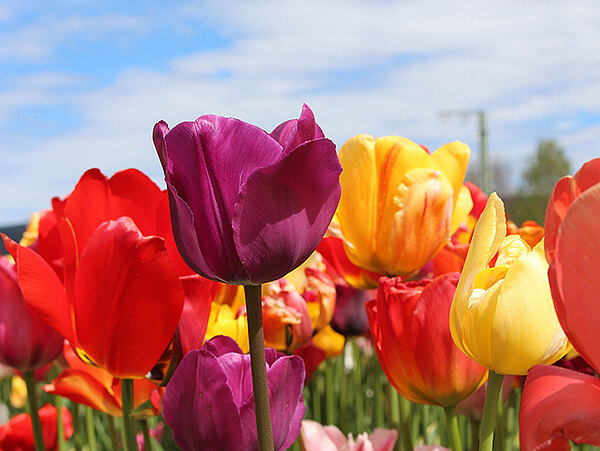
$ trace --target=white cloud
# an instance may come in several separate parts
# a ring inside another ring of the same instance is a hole
[[[139,167],[160,182],[161,175],[150,137],[153,123],[164,118],[172,125],[208,113],[232,115],[269,129],[286,119],[297,116],[304,100],[312,107],[323,130],[340,145],[354,133],[403,134],[433,148],[453,139],[469,141],[476,153],[475,121],[441,121],[437,114],[440,108],[488,108],[491,151],[501,160],[510,161],[517,171],[539,137],[557,137],[573,155],[578,165],[598,153],[594,143],[600,141],[600,126],[576,127],[578,113],[600,114],[597,100],[600,96],[600,8],[594,0],[572,3],[513,0],[483,4],[466,0],[450,4],[431,1],[376,2],[307,0],[302,2],[216,2],[186,4],[162,19],[170,25],[180,20],[186,28],[195,20],[211,23],[232,40],[231,45],[165,60],[162,70],[126,66],[110,85],[56,97],[55,87],[69,78],[66,74],[47,74],[36,83],[38,90],[25,89],[26,81],[0,95],[0,119],[24,104],[65,102],[80,113],[82,125],[68,133],[43,140],[27,139],[22,158],[16,158],[14,148],[0,147],[0,157],[17,159],[10,173],[1,173],[0,190],[16,187],[25,194],[0,196],[0,204],[20,202],[23,214],[10,216],[11,220],[23,219],[30,210],[46,205],[50,195],[66,195],[82,172],[90,166],[100,166],[107,174],[129,166]],[[22,29],[23,45],[30,45],[29,57],[47,55],[69,39],[76,39],[85,29],[107,37],[110,30],[140,30],[158,25],[122,15],[105,15],[98,18],[67,19],[48,27]],[[546,128],[561,121],[575,126]],[[61,37],[44,42],[44,37],[55,32]]]

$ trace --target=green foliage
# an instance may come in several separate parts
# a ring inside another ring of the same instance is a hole
[[[523,192],[529,195],[547,196],[549,197],[557,181],[562,177],[571,173],[571,164],[565,153],[563,148],[554,139],[543,139],[539,141],[536,152],[530,160],[529,164],[523,173]]]
[[[545,211],[549,198],[556,183],[560,178],[571,173],[571,164],[565,153],[564,149],[553,139],[541,139],[538,144],[536,152],[531,158],[522,175],[522,185],[517,195],[503,198],[509,218],[519,226],[526,220],[533,220],[542,225],[544,224]]]

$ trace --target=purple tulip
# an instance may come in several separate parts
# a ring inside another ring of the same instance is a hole
[[[339,181],[341,168],[333,142],[325,138],[308,106],[304,105],[300,118],[282,123],[269,135],[260,128],[236,119],[210,115],[202,116],[193,122],[183,122],[172,129],[163,121],[156,124],[153,135],[154,143],[163,167],[169,195],[173,228],[177,245],[186,263],[198,273],[208,278],[232,284],[255,285],[279,279],[299,265],[314,251],[327,228],[338,204],[341,192]]]
[[[200,350],[190,351],[183,359],[166,388],[163,403],[163,417],[172,429],[176,444],[184,450],[259,450],[255,421],[250,361],[249,355],[244,355],[233,339],[222,335],[209,340]],[[305,410],[302,393],[305,374],[303,360],[297,356],[287,356],[267,347],[266,356],[270,406],[275,450],[286,449],[291,446],[299,434],[302,420]]]
[[[63,337],[50,327],[35,313],[27,305],[18,284],[16,265],[5,256],[0,256],[0,363],[7,365],[25,372],[35,370],[47,364],[59,356],[63,348]]]

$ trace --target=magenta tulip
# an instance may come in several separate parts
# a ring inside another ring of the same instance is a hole
[[[153,138],[164,172],[169,195],[173,228],[178,248],[188,265],[198,273],[208,278],[232,284],[256,285],[281,278],[304,261],[314,251],[327,228],[338,204],[341,192],[339,177],[341,170],[334,143],[324,137],[309,108],[305,105],[299,119],[283,123],[270,134],[257,127],[239,120],[211,115],[202,116],[195,121],[181,123],[170,130],[164,120],[155,125]]]
[[[63,345],[63,337],[52,329],[34,312],[26,304],[18,284],[16,267],[14,263],[4,256],[0,256],[0,363],[16,368],[24,372],[33,371],[45,365],[55,359],[61,353]]]
[[[167,386],[163,402],[163,416],[172,429],[175,441],[180,448],[187,450],[202,450],[206,451],[226,449],[237,450],[258,450],[258,442],[255,424],[254,397],[250,375],[250,355],[244,355],[234,340],[228,337],[218,336],[207,342],[202,349],[189,352],[184,358]],[[302,359],[297,356],[286,356],[268,347],[266,351],[267,373],[272,426],[275,450],[288,449],[298,436],[305,410],[302,393],[305,373]]]

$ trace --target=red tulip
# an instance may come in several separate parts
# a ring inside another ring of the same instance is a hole
[[[377,298],[368,302],[366,306],[376,351],[380,363],[389,381],[402,396],[414,402],[446,406],[454,406],[474,391],[486,378],[487,370],[463,354],[455,345],[450,333],[449,322],[449,314],[453,296],[459,279],[459,274],[451,273],[433,279],[404,283],[397,278],[381,278]]]
[[[108,179],[96,169],[84,174],[74,190],[65,201],[54,200],[54,213],[63,251],[61,262],[52,264],[32,250],[4,240],[16,260],[19,272],[19,282],[26,301],[45,321],[70,341],[81,357],[105,369],[118,378],[142,378],[163,354],[175,332],[184,302],[184,287],[179,277],[193,274],[178,254],[170,228],[167,195],[138,170],[121,171]],[[38,245],[41,250],[46,244],[43,237],[53,235],[41,229]]]
[[[16,266],[6,257],[0,255],[0,363],[4,364],[23,371],[32,371],[42,367],[58,357],[62,349],[63,337],[51,328],[33,311],[27,305],[18,284]]]
[[[6,424],[0,426],[0,450],[25,451],[35,451],[34,439],[31,419],[29,414],[19,414],[14,417]],[[55,451],[57,448],[57,412],[55,407],[49,404],[47,404],[38,410],[40,419],[45,448],[49,451]],[[68,440],[73,433],[72,418],[70,413],[67,408],[63,407],[62,414],[65,440]]]
[[[573,178],[565,177],[558,182],[550,199],[546,214],[546,256],[551,263],[548,273],[554,304],[562,328],[575,349],[596,371],[600,371],[600,329],[596,326],[600,315],[600,236],[598,232],[600,224],[600,158],[585,164]],[[520,437],[522,450],[541,449],[570,449],[568,441],[600,445],[600,384],[597,378],[566,369],[549,367],[535,367],[529,372],[523,392],[520,416]]]
[[[567,451],[571,449],[569,439],[578,444],[588,444],[600,446],[600,378],[554,366],[535,366],[529,372],[524,387],[520,410],[520,445],[522,451],[547,449]]]

